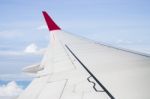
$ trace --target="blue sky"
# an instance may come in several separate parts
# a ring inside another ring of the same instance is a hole
[[[126,48],[146,53],[150,53],[150,5],[150,0],[0,0],[0,60],[0,75],[11,74],[20,74],[23,67],[30,64],[39,62],[43,56],[38,54],[28,53],[27,49],[32,49],[36,52],[48,46],[49,38],[49,33],[47,29],[43,28],[45,23],[42,14],[42,10],[46,10],[53,18],[59,26],[65,30],[75,34],[81,35],[94,40],[107,43],[112,45]]]

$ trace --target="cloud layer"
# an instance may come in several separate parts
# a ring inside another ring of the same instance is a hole
[[[0,97],[4,96],[8,96],[6,97],[11,96],[17,96],[24,91],[23,90],[19,85],[16,85],[18,84],[14,81],[13,81],[9,82],[9,83],[5,85],[1,85],[0,88]]]

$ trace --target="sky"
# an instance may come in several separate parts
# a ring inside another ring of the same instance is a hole
[[[49,42],[49,32],[46,27],[44,19],[42,15],[43,10],[47,11],[49,14],[62,29],[71,33],[77,34],[96,41],[105,43],[110,45],[137,51],[144,53],[150,54],[150,5],[150,0],[0,0],[0,79],[7,77],[14,78],[19,74],[19,79],[22,75],[21,71],[23,67],[36,63],[40,63],[44,50],[48,46]]]

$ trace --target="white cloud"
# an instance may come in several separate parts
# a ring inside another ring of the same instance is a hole
[[[17,51],[0,51],[0,55],[24,55],[24,53]]]
[[[40,48],[34,43],[29,44],[28,46],[26,46],[24,50],[16,51],[10,51],[12,50],[6,51],[1,51],[0,49],[0,55],[24,55],[29,54],[40,55],[44,54],[44,53],[46,49],[47,48]]]
[[[32,43],[33,44],[29,44],[25,49],[24,52],[28,54],[43,54],[45,50],[44,48],[40,49],[38,48],[36,44]]]
[[[29,45],[25,48],[24,52],[27,53],[36,53],[38,51],[38,47],[33,43]]]
[[[39,30],[46,30],[47,28],[47,26],[46,25],[42,25],[37,28]]]
[[[23,36],[25,33],[22,32],[18,30],[7,30],[3,31],[0,31],[0,36],[1,38],[5,38],[6,40],[11,38],[15,38]]]
[[[24,81],[22,80],[28,81],[32,80],[32,77],[27,75],[24,73],[20,74],[0,74],[0,80],[5,81],[9,81],[13,80],[18,81]]]
[[[24,91],[23,90],[20,86],[19,87],[15,81],[12,81],[10,82],[6,85],[1,85],[0,88],[0,96],[17,96]]]
[[[115,42],[118,44],[133,44],[135,42],[128,40],[124,40],[120,39]]]

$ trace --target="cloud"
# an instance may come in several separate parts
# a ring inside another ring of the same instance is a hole
[[[16,51],[12,50],[14,51],[9,50],[7,51],[1,51],[0,49],[0,55],[24,55],[29,54],[40,55],[44,54],[44,53],[46,49],[47,48],[40,48],[34,43],[29,44],[28,46],[26,46],[24,50]]]
[[[134,42],[129,40],[125,40],[119,39],[118,41],[117,39],[115,43],[118,44],[133,44]]]
[[[17,51],[0,51],[0,55],[24,55],[24,53]]]
[[[42,25],[36,28],[39,30],[46,30],[47,28],[47,26],[46,25]]]
[[[28,54],[43,54],[45,50],[44,48],[40,49],[38,48],[36,44],[32,43],[30,44],[25,48],[24,52]]]
[[[16,38],[22,36],[24,34],[26,34],[18,30],[6,30],[4,31],[0,31],[0,38],[10,39],[11,38]]]
[[[7,85],[0,85],[0,96],[17,96],[24,91],[23,90],[21,87],[22,86],[16,85],[18,84],[14,81],[9,82]]]
[[[13,80],[18,81],[28,81],[32,80],[33,77],[27,75],[23,73],[22,74],[18,73],[20,74],[0,74],[0,80],[5,81],[9,81]]]
[[[24,52],[27,53],[36,53],[38,50],[37,51],[38,47],[33,43],[29,45],[25,48]]]

